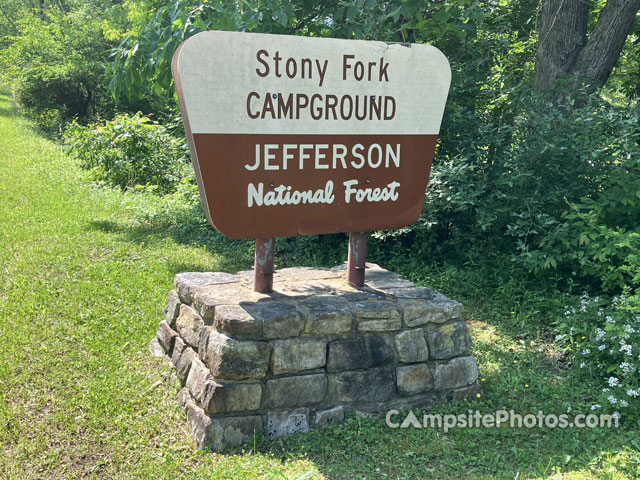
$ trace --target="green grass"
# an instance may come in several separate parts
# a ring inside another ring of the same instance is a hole
[[[460,429],[446,432],[424,429],[391,430],[377,418],[350,417],[344,424],[270,443],[258,436],[256,445],[221,453],[195,451],[175,398],[178,387],[165,363],[148,354],[147,345],[162,315],[163,304],[175,273],[190,270],[238,270],[251,265],[250,243],[229,241],[199,225],[166,223],[160,214],[163,206],[154,195],[142,193],[127,194],[94,186],[56,144],[37,135],[16,113],[9,97],[0,95],[0,478],[430,478],[638,478],[640,474],[640,437],[637,430]],[[500,407],[525,412],[565,413],[570,405],[574,412],[585,411],[594,389],[577,374],[555,361],[541,325],[549,324],[559,298],[545,298],[514,283],[492,291],[477,288],[478,272],[424,266],[412,272],[412,276],[466,302],[485,391],[484,403],[439,404],[433,411],[462,414],[472,407],[489,413]]]

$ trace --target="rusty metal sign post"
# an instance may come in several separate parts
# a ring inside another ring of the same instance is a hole
[[[265,292],[273,288],[273,238],[278,237],[350,232],[348,282],[356,287],[364,284],[367,231],[402,228],[414,222],[420,215],[452,74],[446,57],[435,47],[422,44],[389,44],[382,42],[233,32],[205,31],[186,39],[173,54],[172,71],[204,213],[210,225],[231,238],[256,239],[254,290]]]
[[[349,237],[348,262],[347,267],[347,280],[350,285],[358,288],[364,286],[365,277],[366,261],[367,239],[367,232],[360,232],[358,233],[351,233]]]
[[[273,291],[274,258],[274,254],[275,242],[273,237],[268,239],[256,239],[255,247],[254,270],[254,291],[263,293],[267,293]]]
[[[273,291],[274,257],[274,249],[275,243],[273,238],[268,239],[256,239],[254,265],[254,291],[263,293],[267,293]],[[356,287],[363,287],[365,280],[367,240],[367,232],[350,233],[348,251],[347,280],[350,285]]]

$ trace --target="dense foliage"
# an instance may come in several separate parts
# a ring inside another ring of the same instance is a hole
[[[511,252],[513,260],[521,262],[536,274],[553,269],[566,283],[579,281],[609,292],[620,292],[625,286],[638,288],[637,254],[639,245],[637,230],[640,218],[640,133],[638,129],[639,109],[636,102],[613,104],[596,95],[583,95],[579,98],[587,103],[581,108],[565,110],[546,103],[549,96],[521,89],[512,98],[520,109],[507,124],[495,117],[481,122],[467,110],[449,112],[445,121],[446,129],[440,151],[440,163],[431,181],[421,225],[413,227],[428,229],[438,242],[457,253],[467,255],[470,244],[481,253]],[[446,137],[450,130],[463,132],[472,123],[477,134],[465,139]]]
[[[50,10],[39,15],[29,12],[15,21],[16,35],[11,37],[8,47],[3,50],[0,59],[3,79],[12,85],[16,99],[26,112],[45,130],[54,131],[74,118],[84,121],[99,116],[111,116],[114,111],[114,102],[107,88],[107,62],[106,53],[112,45],[103,38],[100,20],[93,17],[94,10],[88,6],[69,12]]]
[[[186,141],[171,135],[166,127],[139,114],[131,116],[121,114],[103,124],[93,125],[86,127],[73,123],[65,132],[65,140],[71,151],[81,162],[82,167],[91,171],[95,179],[125,189],[140,185],[155,186],[162,193],[167,193],[173,190],[176,184],[190,173]]]

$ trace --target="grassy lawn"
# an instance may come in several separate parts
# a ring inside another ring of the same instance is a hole
[[[221,454],[195,451],[175,398],[178,386],[165,362],[153,358],[146,349],[162,316],[162,309],[175,272],[194,270],[240,270],[251,264],[250,243],[229,241],[198,226],[168,227],[156,218],[162,207],[155,196],[144,193],[125,194],[93,185],[56,144],[39,136],[16,114],[10,97],[0,94],[0,478],[370,478],[589,478],[628,479],[640,477],[640,432],[630,429],[455,429],[446,433],[432,429],[389,429],[382,419],[350,416],[344,424],[271,443],[258,436],[254,445]],[[439,405],[432,410],[441,413],[466,413],[470,408],[489,413],[502,408],[519,412],[586,413],[595,388],[582,380],[577,371],[556,360],[539,325],[549,321],[562,298],[544,298],[516,284],[488,292],[474,287],[474,270],[435,269],[425,265],[422,271],[413,270],[410,276],[466,303],[485,392],[484,402]]]

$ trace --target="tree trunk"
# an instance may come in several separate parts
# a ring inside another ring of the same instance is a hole
[[[534,85],[536,89],[542,90],[551,88],[558,79],[569,72],[578,55],[586,43],[586,35],[589,4],[584,0],[543,0],[541,6],[538,46],[536,51]]]
[[[601,86],[606,82],[619,56],[640,7],[640,0],[608,0],[601,12],[593,30],[587,40],[587,27],[589,4],[588,0],[543,0],[541,5],[539,38],[536,59],[534,85],[536,89],[550,89],[562,75],[570,74],[587,79],[593,86]]]
[[[581,51],[572,70],[577,75],[595,80],[599,85],[604,85],[617,61],[635,19],[637,13],[640,8],[640,0],[608,0],[602,11],[585,47]]]

